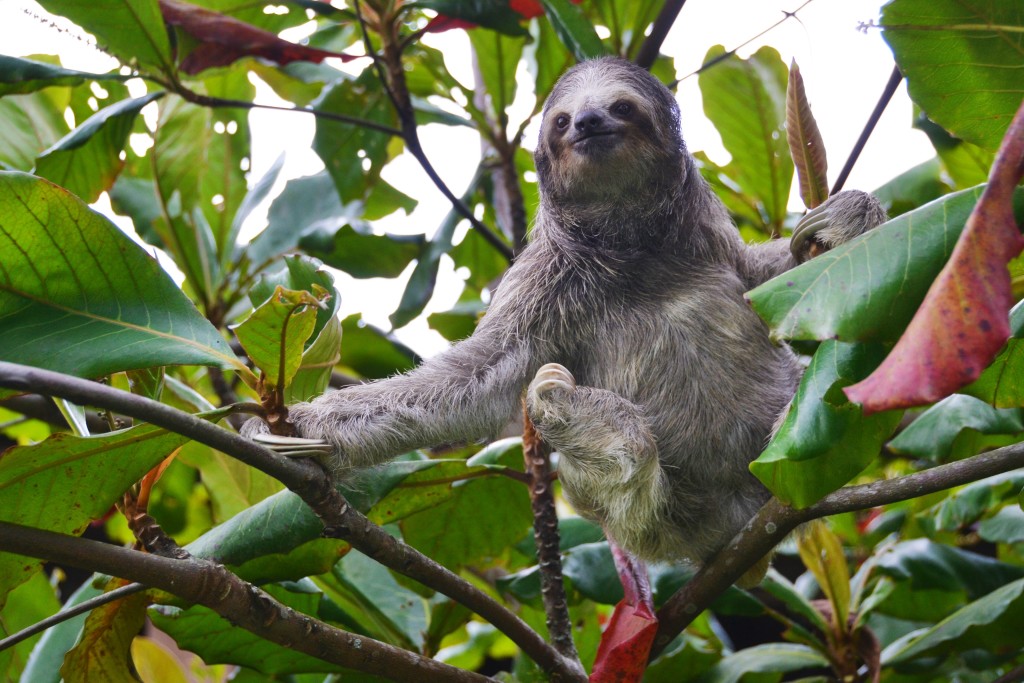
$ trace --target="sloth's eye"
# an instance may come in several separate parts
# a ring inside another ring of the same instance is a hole
[[[614,105],[613,108],[614,113],[620,116],[627,116],[634,110],[631,104],[627,102],[619,102]]]
[[[567,115],[562,114],[557,117],[555,121],[557,128],[563,129],[567,127],[570,121]]]

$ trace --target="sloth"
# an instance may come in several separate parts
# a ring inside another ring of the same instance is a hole
[[[579,514],[602,525],[609,539],[642,560],[703,562],[726,544],[770,495],[748,471],[795,392],[802,368],[789,348],[771,342],[766,326],[744,301],[743,293],[816,253],[844,242],[883,222],[885,213],[873,196],[853,190],[836,194],[804,219],[794,238],[749,246],[742,241],[725,208],[701,176],[681,137],[679,107],[668,89],[643,69],[615,57],[582,62],[563,74],[545,104],[535,158],[541,197],[531,240],[502,279],[475,333],[409,373],[328,393],[311,402],[290,406],[289,418],[301,437],[327,442],[327,464],[340,475],[377,464],[414,448],[479,439],[498,433],[515,417],[525,393],[527,411],[542,437],[559,455],[559,475],[564,495]],[[249,420],[242,433],[256,438],[267,429],[260,420]],[[767,559],[746,576],[745,584],[757,583],[767,568]]]

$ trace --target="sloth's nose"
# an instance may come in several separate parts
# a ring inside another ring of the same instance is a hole
[[[602,114],[598,111],[593,109],[581,112],[575,117],[574,126],[580,133],[596,132],[601,130],[604,126],[605,120]]]

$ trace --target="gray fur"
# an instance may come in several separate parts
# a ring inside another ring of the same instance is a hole
[[[610,58],[581,63],[562,76],[545,106],[536,159],[542,197],[531,242],[506,274],[475,334],[407,374],[331,393],[291,408],[291,418],[302,436],[326,439],[336,450],[335,464],[341,469],[367,467],[417,447],[482,438],[498,433],[516,414],[526,387],[529,411],[544,438],[561,453],[561,477],[566,497],[583,515],[602,523],[614,540],[643,559],[702,561],[722,546],[769,496],[746,467],[761,451],[775,421],[794,393],[801,369],[789,348],[771,343],[766,326],[744,302],[743,292],[797,264],[784,242],[749,247],[742,242],[723,205],[700,176],[680,136],[678,108],[670,92],[645,71],[625,61]],[[859,216],[832,215],[848,224],[862,220]],[[633,108],[627,115],[615,107],[624,101]],[[252,420],[245,433],[262,429]],[[854,233],[874,226],[861,223]]]

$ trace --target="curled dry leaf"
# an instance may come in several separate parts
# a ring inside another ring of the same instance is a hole
[[[179,65],[185,73],[196,74],[206,69],[228,65],[244,57],[250,56],[265,58],[279,65],[284,65],[294,61],[322,62],[326,57],[337,57],[345,61],[353,60],[355,56],[295,44],[280,38],[275,34],[223,14],[214,11],[177,0],[159,0],[159,6],[165,22],[180,29],[194,38],[198,43]]]
[[[864,380],[843,390],[850,400],[863,404],[865,414],[891,409],[922,405],[937,401],[976,379],[1004,345],[1010,334],[1008,313],[1012,303],[1011,283],[1007,265],[1024,247],[1024,240],[1015,221],[1012,202],[1014,189],[1024,176],[1024,106],[1023,102],[1004,138],[989,177],[989,183],[971,214],[949,261],[933,283],[919,309],[892,351],[875,372]]]

